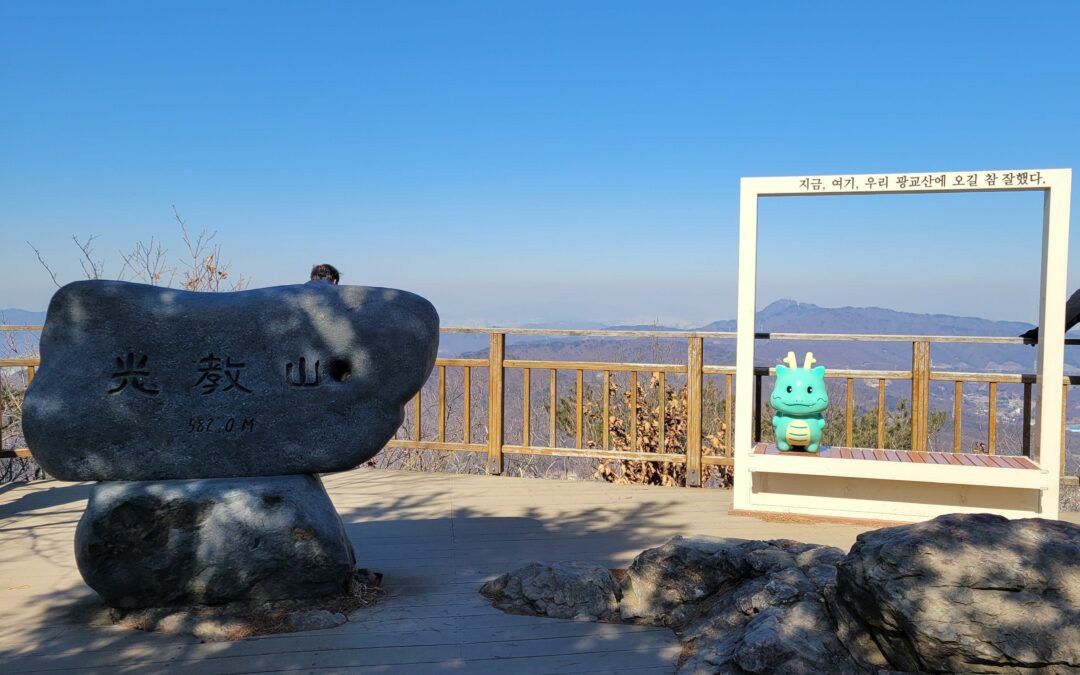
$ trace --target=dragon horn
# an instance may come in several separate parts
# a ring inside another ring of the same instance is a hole
[[[782,361],[790,367],[788,368],[794,369],[798,367],[796,357],[793,351],[789,351],[788,356]]]
[[[814,359],[812,352],[807,352],[806,355],[803,368],[806,370],[810,370],[814,363],[816,363],[816,359]]]

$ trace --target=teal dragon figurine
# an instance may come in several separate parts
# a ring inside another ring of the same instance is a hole
[[[808,352],[802,368],[798,368],[794,352],[790,352],[784,361],[789,366],[777,365],[775,384],[770,401],[777,414],[772,418],[778,450],[787,451],[798,446],[813,454],[819,450],[825,422],[822,413],[829,405],[824,378],[825,370],[823,366],[810,368],[815,362],[812,353]]]

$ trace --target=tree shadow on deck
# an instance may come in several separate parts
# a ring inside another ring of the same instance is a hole
[[[421,491],[410,490],[410,477],[372,491],[380,473],[355,472],[326,478],[361,565],[383,573],[387,597],[381,605],[359,611],[354,621],[333,629],[259,637],[238,642],[201,644],[196,638],[146,633],[111,626],[101,601],[76,575],[71,554],[76,515],[52,526],[47,548],[64,554],[66,567],[41,582],[42,590],[27,590],[23,604],[34,610],[15,612],[8,626],[0,628],[0,671],[168,668],[198,672],[334,668],[357,672],[480,672],[506,672],[508,662],[521,672],[602,671],[638,667],[669,673],[674,656],[675,640],[667,630],[551,621],[527,617],[510,617],[490,607],[478,591],[483,580],[530,559],[593,559],[613,565],[624,564],[639,550],[665,540],[649,522],[673,514],[676,506],[665,502],[663,490],[627,506],[594,503],[547,505],[543,496],[522,495],[520,505],[497,504],[504,497],[483,495],[484,486],[463,494],[440,486],[436,477]],[[74,502],[51,490],[37,504]],[[24,541],[18,555],[29,555]]]
[[[86,502],[94,483],[72,483],[50,480],[48,481],[35,481],[31,483],[11,483],[0,485],[0,499],[6,493],[20,488],[24,488],[21,494],[13,500],[0,503],[0,519],[29,515],[30,512],[78,502]],[[43,485],[47,483],[52,483],[47,488]],[[81,516],[81,507],[78,512]]]

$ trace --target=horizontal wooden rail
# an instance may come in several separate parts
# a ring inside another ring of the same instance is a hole
[[[432,451],[487,453],[486,465],[491,473],[501,473],[504,455],[529,455],[623,461],[667,462],[685,466],[688,486],[702,484],[702,467],[731,466],[734,460],[731,453],[734,365],[703,364],[702,340],[732,340],[737,334],[727,331],[621,330],[442,327],[441,333],[488,335],[488,356],[437,358],[430,392],[417,394],[412,403],[410,421],[386,447]],[[843,400],[835,402],[832,414],[844,416],[844,439],[851,444],[856,414],[861,414],[855,395],[856,380],[876,382],[876,446],[885,447],[886,408],[885,387],[891,380],[912,382],[912,448],[927,449],[930,383],[954,383],[952,452],[961,452],[964,384],[988,384],[988,453],[997,452],[999,385],[1024,385],[1022,453],[1030,456],[1034,373],[949,372],[929,369],[931,344],[1033,344],[1019,337],[981,336],[761,332],[755,337],[762,340],[912,343],[913,354],[911,370],[827,369],[826,378],[844,381]],[[567,338],[588,337],[686,340],[687,364],[505,358],[506,336]],[[668,435],[668,383],[671,375],[686,376],[683,451],[672,452]],[[506,369],[521,370],[521,403],[511,405],[527,427],[513,432],[506,428]],[[775,375],[775,367],[755,367],[755,440],[760,439],[762,379]],[[702,409],[703,388],[716,392],[715,380],[703,381],[702,376],[723,376],[721,400],[713,402],[707,415]],[[448,434],[451,377],[463,387],[454,395],[463,407],[454,413],[454,425],[461,421],[462,429]],[[0,367],[26,367],[29,381],[40,361],[37,357],[0,358]],[[473,370],[482,368],[487,374],[485,401],[473,401]],[[609,421],[619,419],[624,426],[620,449],[615,449]],[[473,419],[487,419],[486,440],[473,441]],[[0,325],[0,332],[40,332],[38,325]],[[582,378],[585,372],[603,374],[599,401],[594,399],[598,377]],[[1080,384],[1080,375],[1063,377],[1064,390]],[[627,389],[615,386],[615,373],[627,373]],[[548,412],[537,420],[531,403],[543,404]],[[1062,405],[1062,435],[1064,448],[1067,407]],[[568,381],[575,391],[559,397]],[[539,421],[538,437],[533,439],[531,425]],[[533,370],[549,371],[548,376],[531,376]],[[535,397],[532,386],[547,380]],[[1080,339],[1068,338],[1066,345],[1080,345]],[[472,410],[474,404],[487,407],[485,412]],[[648,442],[657,452],[642,451]],[[559,377],[559,371],[566,371],[571,380]],[[647,383],[642,373],[654,376]],[[507,443],[508,436],[521,443]],[[450,375],[449,367],[462,376]]]
[[[561,361],[508,359],[503,362],[505,368],[553,369],[562,370],[645,372],[670,373],[687,373],[687,367],[683,365],[673,364],[659,364],[637,363],[574,361]]]

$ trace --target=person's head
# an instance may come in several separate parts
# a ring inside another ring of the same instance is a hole
[[[336,286],[339,283],[340,275],[337,269],[333,266],[329,264],[318,264],[312,268],[310,276],[311,281],[325,281]]]

